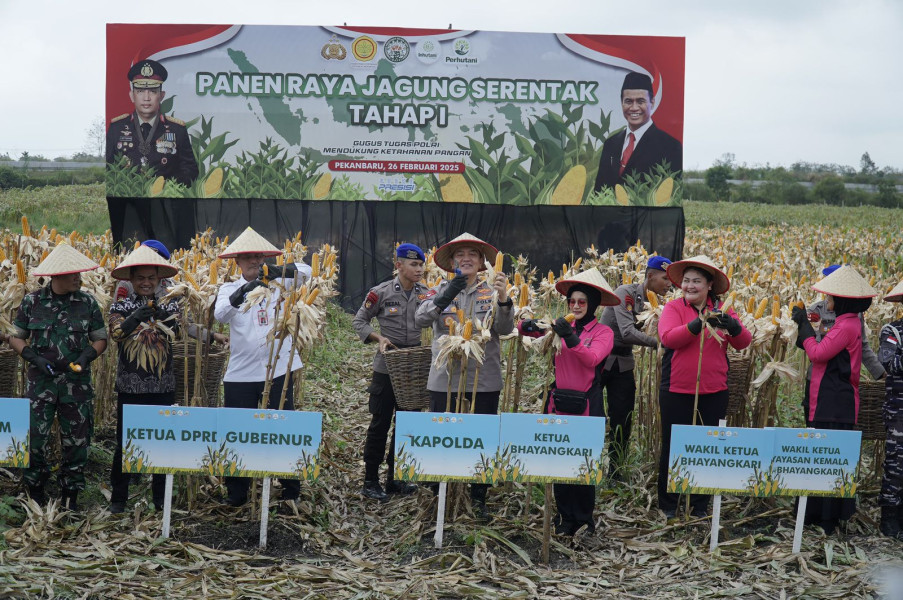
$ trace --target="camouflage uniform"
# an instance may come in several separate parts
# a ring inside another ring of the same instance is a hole
[[[81,490],[85,488],[84,471],[93,427],[93,391],[89,367],[80,373],[71,372],[68,365],[78,359],[84,349],[95,341],[108,338],[100,308],[92,297],[83,291],[62,295],[53,294],[49,285],[25,296],[13,323],[16,337],[29,341],[30,347],[39,355],[54,363],[58,374],[54,376],[41,373],[35,365],[29,365],[27,373],[27,393],[31,406],[30,449],[30,467],[24,471],[24,479],[29,486],[42,486],[50,474],[46,461],[45,450],[55,415],[59,419],[62,454],[62,465],[60,471],[60,487],[65,490]]]
[[[892,507],[903,508],[903,340],[900,335],[903,331],[903,320],[897,320],[883,327],[880,333],[878,357],[888,374],[886,380],[886,397],[883,407],[883,413],[886,430],[885,457],[881,491],[879,497],[879,505],[883,507]]]

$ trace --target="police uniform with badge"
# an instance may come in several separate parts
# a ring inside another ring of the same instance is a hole
[[[633,346],[657,347],[658,339],[641,331],[637,322],[637,316],[645,310],[647,278],[643,282],[621,285],[614,291],[620,300],[620,304],[606,307],[599,321],[614,331],[614,347],[606,360],[599,368],[599,386],[606,391],[607,403],[606,414],[610,431],[609,454],[611,472],[617,475],[617,466],[623,463],[632,428],[632,414],[634,409],[636,388],[634,373],[635,363],[633,353]],[[647,261],[647,269],[664,273],[671,261],[665,257],[653,256]]]
[[[883,415],[886,432],[884,460],[881,489],[878,499],[881,510],[881,518],[880,529],[883,534],[903,541],[903,460],[903,319],[893,321],[882,328],[879,337],[878,357],[887,373],[885,401],[883,407]],[[900,283],[884,297],[886,302],[903,302],[903,283]]]
[[[372,381],[369,389],[369,410],[371,417],[364,448],[365,477],[362,492],[364,496],[380,500],[386,500],[386,493],[411,493],[417,489],[415,484],[394,481],[394,455],[395,435],[393,431],[387,454],[386,443],[395,412],[398,408],[383,354],[378,349],[374,357]],[[421,329],[415,325],[415,314],[420,304],[427,296],[428,288],[417,281],[410,290],[405,290],[400,276],[376,286],[370,290],[353,320],[353,329],[364,343],[378,342],[380,334],[398,349],[421,346]],[[413,244],[400,244],[396,250],[396,258],[425,261],[423,250]],[[387,471],[385,492],[379,485],[378,470],[384,458],[387,464]],[[379,325],[379,335],[370,324],[375,317]]]
[[[94,419],[90,364],[106,347],[107,333],[102,313],[94,297],[80,290],[80,272],[97,269],[98,265],[67,244],[59,244],[32,273],[36,277],[51,277],[49,284],[25,296],[13,322],[14,332],[8,343],[30,364],[27,371],[27,396],[30,401],[30,465],[23,473],[30,497],[40,504],[45,501],[44,485],[50,474],[46,451],[54,420],[58,419],[62,457],[59,473],[62,507],[77,510],[77,493],[85,488],[84,470],[93,429]]]
[[[162,83],[167,79],[167,70],[159,63],[152,60],[142,60],[132,66],[128,73],[131,89],[130,96],[135,104],[135,111],[113,118],[107,133],[106,161],[111,164],[115,163],[123,156],[127,157],[130,166],[140,166],[143,170],[152,168],[155,174],[187,186],[192,185],[199,172],[185,123],[181,120],[163,115],[159,104],[165,94],[162,90]],[[155,109],[157,114],[146,114]]]

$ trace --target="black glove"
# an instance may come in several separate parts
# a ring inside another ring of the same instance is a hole
[[[42,374],[56,375],[57,367],[53,362],[39,355],[29,346],[25,346],[21,353],[22,358],[33,365],[37,367]]]
[[[794,306],[792,310],[791,319],[800,326],[803,322],[808,322],[808,315],[807,310],[798,306]]]
[[[687,326],[691,334],[695,335],[699,335],[703,328],[703,321],[701,317],[697,317],[697,318],[690,322]]]
[[[80,366],[83,371],[87,369],[89,364],[99,356],[93,345],[88,345],[74,362],[76,364]]]
[[[580,343],[580,339],[571,325],[564,317],[556,319],[552,326],[553,331],[562,339],[568,348],[572,348]]]
[[[732,337],[739,335],[742,331],[742,325],[737,320],[726,313],[720,313],[716,321],[715,327],[726,330],[728,334]]]
[[[266,277],[271,280],[280,278],[293,279],[298,270],[294,263],[290,263],[281,266],[267,263],[266,265],[267,269],[267,273]],[[263,277],[263,269],[261,269],[260,276]]]
[[[170,317],[172,313],[165,309],[162,305],[158,305],[155,310],[154,314],[154,318],[159,321],[164,321]]]
[[[443,310],[449,306],[454,299],[467,285],[467,277],[459,272],[448,284],[442,292],[434,299],[434,305],[441,310]]]
[[[525,333],[534,333],[541,332],[545,330],[539,323],[536,319],[527,319],[522,321],[521,326],[521,330]]]
[[[258,287],[267,285],[258,279],[256,279],[243,285],[230,295],[229,300],[231,305],[235,308],[240,308],[244,301],[247,294]]]
[[[145,305],[138,308],[131,313],[131,315],[124,320],[120,327],[121,330],[124,335],[128,335],[136,329],[140,323],[148,321],[155,315],[156,309],[151,306]]]
[[[798,331],[797,346],[804,349],[803,342],[807,339],[816,337],[816,333],[810,322],[806,318],[802,323],[798,323]]]

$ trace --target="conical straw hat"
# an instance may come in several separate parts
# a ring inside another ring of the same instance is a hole
[[[223,253],[219,254],[219,258],[234,258],[239,255],[244,254],[261,254],[267,256],[272,256],[281,255],[283,252],[261,236],[249,226],[245,231],[228,246]]]
[[[119,279],[130,279],[132,268],[142,266],[152,266],[157,268],[158,276],[162,278],[172,277],[178,273],[178,268],[172,265],[150,247],[142,245],[129,254],[124,261],[111,272],[112,277]]]
[[[871,298],[877,296],[878,292],[852,267],[848,265],[844,265],[812,286],[813,290],[832,296],[847,298]]]
[[[32,271],[32,275],[37,277],[44,276],[51,276],[71,274],[87,271],[99,268],[99,265],[67,243],[60,243],[53,250],[40,264],[37,268]]]
[[[483,258],[487,261],[494,264],[498,251],[495,247],[470,234],[465,232],[437,249],[434,255],[433,259],[436,265],[448,272],[452,272],[455,270],[453,264],[453,254],[458,248],[466,246],[475,247],[483,254]],[[481,264],[479,270],[485,270],[485,264]]]
[[[883,299],[888,302],[899,302],[903,301],[903,281],[900,281]]]
[[[717,295],[723,294],[729,290],[731,285],[727,276],[720,268],[716,266],[713,260],[707,256],[703,255],[699,255],[693,257],[674,262],[669,265],[667,269],[667,274],[670,280],[676,287],[680,288],[685,270],[690,267],[698,267],[710,273],[713,277],[713,282],[712,291]]]
[[[569,279],[565,279],[556,283],[555,289],[565,297],[574,285],[580,284],[587,285],[598,290],[601,294],[601,306],[615,306],[620,304],[620,300],[598,269],[599,268],[593,268],[581,272]]]

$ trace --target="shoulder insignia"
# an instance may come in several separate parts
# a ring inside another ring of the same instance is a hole
[[[625,296],[624,301],[625,306],[632,307],[634,304],[634,299],[632,295],[629,294]]]
[[[371,307],[379,301],[379,297],[377,293],[373,290],[371,290],[366,297],[365,302],[365,307],[369,309]]]
[[[815,323],[815,322],[819,322],[821,320],[820,315],[816,312],[810,312],[809,311],[808,316],[809,321]]]
[[[128,294],[128,291],[125,285],[119,285],[116,290],[115,297],[116,301],[126,298]]]
[[[430,298],[436,295],[437,293],[437,291],[432,289],[425,293],[425,298]]]
[[[130,113],[126,113],[116,117],[111,120],[111,124],[121,120],[130,116],[132,114]]]
[[[185,126],[185,122],[177,118],[169,116],[164,116],[164,120],[168,122],[174,123],[181,126]]]

